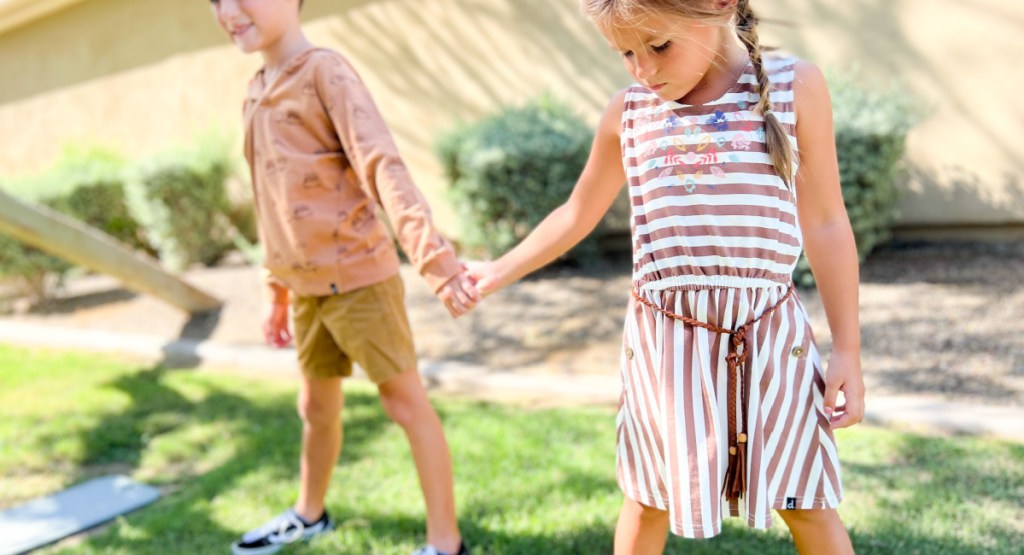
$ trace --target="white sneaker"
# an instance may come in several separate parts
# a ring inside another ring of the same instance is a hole
[[[464,542],[462,542],[457,553],[451,554],[440,551],[430,544],[415,551],[412,555],[469,555],[469,551],[466,547]]]
[[[267,555],[278,552],[284,545],[301,541],[307,541],[317,536],[333,530],[334,523],[325,511],[319,520],[311,524],[305,523],[293,509],[289,509],[261,526],[245,534],[231,546],[233,555]]]

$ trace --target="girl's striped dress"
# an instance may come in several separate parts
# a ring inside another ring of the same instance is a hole
[[[634,295],[625,324],[622,363],[623,389],[617,423],[617,479],[626,495],[642,504],[669,511],[673,534],[702,539],[719,534],[724,515],[743,516],[751,527],[769,528],[773,509],[836,508],[841,498],[840,470],[834,438],[823,410],[824,375],[805,310],[796,295],[786,296],[803,245],[793,192],[775,172],[764,147],[763,117],[754,110],[757,103],[754,70],[750,64],[736,84],[719,99],[700,106],[663,100],[637,84],[627,91],[621,143],[631,199],[634,252]],[[728,361],[733,337],[668,317],[664,311],[733,331],[747,324],[746,360],[741,367],[743,378],[735,400],[746,399],[739,424],[745,423],[745,491],[738,501],[727,501],[723,491],[729,458]],[[772,86],[772,108],[785,126],[795,148],[794,59],[765,59]]]

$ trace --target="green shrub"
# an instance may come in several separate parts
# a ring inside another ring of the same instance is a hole
[[[136,250],[150,251],[152,247],[147,242],[140,224],[131,215],[126,201],[125,184],[127,161],[118,153],[107,149],[72,146],[66,149],[54,169],[46,174],[50,180],[55,181],[63,188],[60,193],[40,199],[41,203],[75,218]]]
[[[24,201],[53,208],[105,233],[134,249],[157,255],[167,268],[180,270],[193,263],[214,264],[228,251],[237,247],[250,254],[256,250],[252,245],[256,234],[246,185],[238,183],[241,198],[236,202],[230,202],[226,183],[235,165],[230,149],[231,142],[222,136],[210,133],[193,142],[190,148],[174,148],[133,166],[119,154],[104,148],[75,146],[67,147],[51,169],[37,175],[4,180],[0,188]],[[5,236],[0,236],[0,281],[14,285],[17,292],[39,298],[46,297],[48,284],[61,281],[73,265]]]
[[[227,215],[232,211],[225,183],[233,170],[233,159],[229,153],[229,142],[216,135],[207,135],[195,141],[188,147],[174,148],[156,155],[133,169],[128,189],[128,200],[133,214],[145,229],[146,235],[164,265],[173,270],[182,270],[195,263],[213,265],[235,246],[238,234]]]
[[[7,180],[3,184],[3,189],[23,201],[46,206],[85,223],[136,249],[149,250],[139,225],[129,212],[125,199],[124,179],[126,163],[121,155],[109,149],[72,145],[65,148],[54,166],[40,174]],[[47,295],[47,276],[53,276],[58,283],[72,266],[66,262],[3,235],[0,239],[0,280],[15,283],[19,291],[40,299]]]
[[[508,107],[475,123],[462,125],[443,136],[435,147],[450,184],[454,204],[463,224],[463,241],[469,247],[484,250],[493,256],[504,252],[520,241],[549,213],[567,200],[587,160],[593,136],[589,127],[566,106],[546,96],[519,107]],[[596,262],[600,254],[596,238],[592,236],[576,247],[569,255],[579,262],[589,264]]]
[[[907,134],[918,118],[919,114],[911,98],[896,86],[884,87],[866,85],[855,70],[840,76],[830,72],[828,77],[833,105],[836,144],[843,197],[855,235],[859,260],[863,261],[872,250],[889,240],[898,196],[898,186],[905,177],[904,159]],[[794,273],[794,282],[801,286],[810,287],[815,284],[806,257],[802,256]]]
[[[247,170],[244,177],[241,173],[236,173],[226,183],[230,205],[230,209],[226,216],[235,231],[234,238],[234,245],[246,260],[253,265],[258,265],[262,263],[263,251],[259,241],[258,223],[254,206],[252,186]],[[242,163],[232,164],[232,167],[243,167]]]
[[[48,277],[53,276],[58,283],[63,280],[64,274],[73,267],[63,260],[26,245],[9,236],[0,235],[0,282],[10,287],[17,296],[26,296],[37,301],[48,296],[50,287]]]

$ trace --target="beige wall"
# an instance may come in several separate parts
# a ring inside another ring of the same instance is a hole
[[[206,0],[87,0],[56,15],[0,36],[0,128],[18,131],[0,134],[0,172],[15,173],[37,170],[54,160],[63,141],[81,139],[114,145],[140,156],[186,138],[212,125],[233,129],[240,127],[240,106],[248,79],[259,66],[258,56],[243,56],[223,38],[211,18]],[[314,42],[343,50],[363,74],[395,134],[401,150],[438,213],[441,226],[448,232],[457,231],[442,195],[444,181],[432,150],[433,138],[460,120],[473,120],[503,104],[520,102],[548,89],[579,106],[580,112],[594,122],[609,93],[628,81],[598,34],[578,14],[575,0],[411,0],[330,2],[326,0],[308,0],[304,13],[307,33]]]
[[[1024,224],[1024,104],[1017,100],[1024,83],[1024,0],[754,0],[754,6],[763,5],[765,16],[784,20],[791,26],[765,26],[767,34],[778,43],[820,64],[846,67],[856,62],[867,76],[887,82],[894,78],[904,82],[927,112],[927,118],[911,133],[909,147],[913,173],[902,200],[900,221],[905,225]]]
[[[758,0],[766,16],[785,20],[789,26],[764,25],[764,34],[771,41],[822,64],[844,67],[857,60],[867,76],[904,79],[931,112],[910,139],[915,172],[902,205],[902,224],[1024,224],[1024,155],[1017,142],[1024,131],[1021,105],[1008,91],[1024,90],[1024,73],[1019,71],[1024,27],[1024,2],[1001,0]],[[244,85],[260,63],[257,57],[240,55],[221,35],[209,16],[206,0],[82,0],[59,12],[0,34],[0,173],[13,174],[36,170],[53,161],[64,141],[75,139],[111,144],[139,157],[213,126],[238,130]],[[342,50],[350,56],[374,92],[406,158],[433,203],[446,232],[456,230],[442,196],[444,182],[432,152],[433,138],[459,120],[472,120],[506,103],[523,101],[546,89],[575,104],[592,123],[613,90],[629,82],[617,58],[578,11],[576,0],[306,0],[307,32],[315,42]]]

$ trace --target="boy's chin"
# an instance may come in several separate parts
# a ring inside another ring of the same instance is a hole
[[[247,41],[234,41],[234,43],[238,49],[242,52],[246,54],[250,54],[260,52],[260,45]]]

